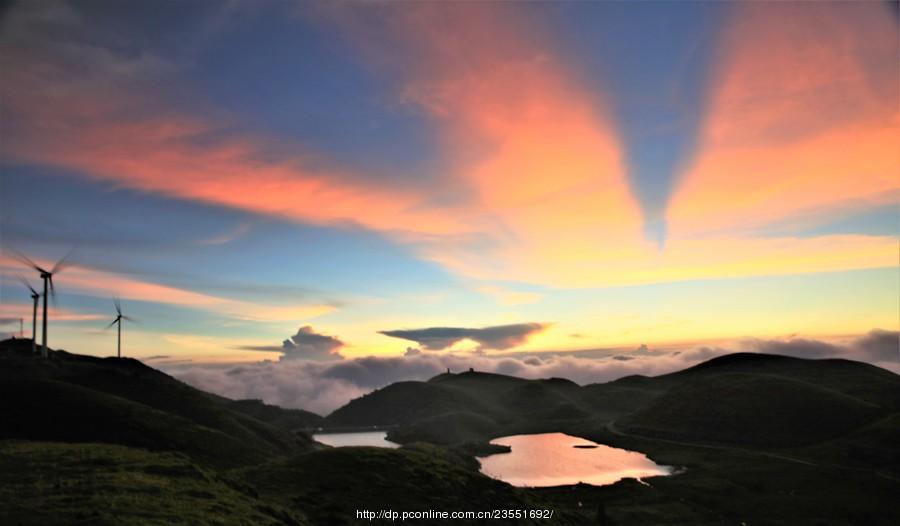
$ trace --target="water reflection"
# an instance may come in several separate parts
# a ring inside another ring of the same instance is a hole
[[[508,436],[492,440],[492,444],[508,445],[513,449],[510,453],[496,454],[479,459],[482,473],[518,487],[542,487],[575,484],[581,482],[594,485],[607,485],[629,477],[639,479],[652,476],[669,475],[673,471],[671,467],[658,465],[641,453],[611,447],[561,433]]]
[[[354,446],[367,446],[391,448],[398,448],[400,445],[387,440],[385,431],[373,431],[371,432],[328,433],[313,434],[313,439],[321,443],[335,447]]]

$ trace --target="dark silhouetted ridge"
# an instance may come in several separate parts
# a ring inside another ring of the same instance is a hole
[[[48,441],[112,443],[161,451],[180,451],[206,463],[236,465],[258,462],[274,456],[309,450],[313,444],[307,436],[290,432],[233,408],[231,400],[200,391],[134,359],[128,358],[103,358],[73,354],[63,351],[50,351],[47,360],[32,356],[29,340],[8,340],[0,343],[0,438]]]
[[[871,365],[847,360],[813,360],[754,353],[737,353],[712,359],[685,370],[656,377],[633,375],[606,383],[581,386],[564,379],[527,380],[504,375],[476,372],[438,375],[427,382],[400,382],[352,401],[325,419],[328,426],[400,425],[389,433],[398,442],[426,441],[440,443],[481,440],[519,431],[537,432],[554,431],[573,422],[617,421],[635,433],[686,440],[767,446],[786,446],[809,444],[849,434],[891,411],[900,410],[900,376]]]
[[[718,368],[746,367],[780,365],[798,362],[807,362],[811,360],[778,355],[759,353],[740,352],[728,354],[710,359],[694,366],[686,369],[682,372],[713,369]]]

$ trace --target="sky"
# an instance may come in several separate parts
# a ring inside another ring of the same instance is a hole
[[[892,361],[890,353],[869,353],[853,342],[894,335],[900,328],[900,113],[898,9],[888,2],[381,2],[200,1],[177,3],[45,0],[3,3],[0,17],[0,332],[30,335],[31,300],[20,276],[39,286],[38,276],[19,261],[20,253],[47,267],[71,253],[55,280],[58,296],[50,311],[50,347],[101,356],[115,354],[113,296],[138,323],[124,325],[124,352],[231,394],[237,387],[207,378],[239,363],[297,373],[299,366],[329,378],[333,368],[369,363],[422,365],[411,376],[478,359],[487,369],[535,358],[542,365],[524,376],[542,374],[551,360],[593,360],[579,367],[622,366],[625,357],[716,349],[784,349],[776,343],[810,342],[851,358]],[[311,404],[324,411],[335,403],[265,393],[287,405]],[[367,379],[339,392],[370,389],[379,382]]]

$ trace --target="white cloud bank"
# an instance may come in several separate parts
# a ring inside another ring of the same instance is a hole
[[[329,413],[352,399],[394,382],[405,380],[426,380],[449,369],[457,373],[472,368],[478,371],[499,373],[526,378],[564,377],[581,384],[604,382],[635,374],[651,376],[673,372],[723,354],[740,351],[780,354],[806,358],[838,357],[870,362],[900,374],[900,332],[873,330],[867,334],[843,343],[834,343],[798,338],[779,340],[745,339],[724,347],[699,347],[686,352],[652,351],[643,346],[636,352],[601,358],[589,358],[560,354],[487,356],[467,353],[409,353],[396,357],[368,357],[329,362],[296,359],[277,362],[267,361],[238,365],[171,364],[158,366],[171,375],[198,388],[235,399],[253,398],[284,407],[305,409],[321,414]]]

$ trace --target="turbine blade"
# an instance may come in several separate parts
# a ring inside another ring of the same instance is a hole
[[[76,247],[72,247],[53,267],[50,273],[52,274],[58,272],[62,270],[67,266],[68,266],[67,261],[73,253]]]
[[[106,326],[104,330],[108,330],[109,329],[119,321],[118,319],[114,319],[110,324]]]
[[[58,302],[54,284],[52,274],[48,275],[50,299],[52,300],[54,307],[58,307]]]
[[[32,294],[39,294],[30,284],[25,278],[20,275],[18,276],[17,276],[19,280],[23,285],[29,289]]]
[[[13,258],[26,265],[31,267],[36,270],[40,272],[47,272],[39,266],[32,260],[17,250],[13,249],[11,252],[13,253]]]
[[[125,320],[126,320],[133,323],[140,324],[140,321],[134,318],[128,316],[124,316],[123,314],[122,319]]]
[[[114,297],[113,300],[116,310],[118,315],[121,316],[122,312],[121,309],[121,305],[120,301],[118,297]]]

